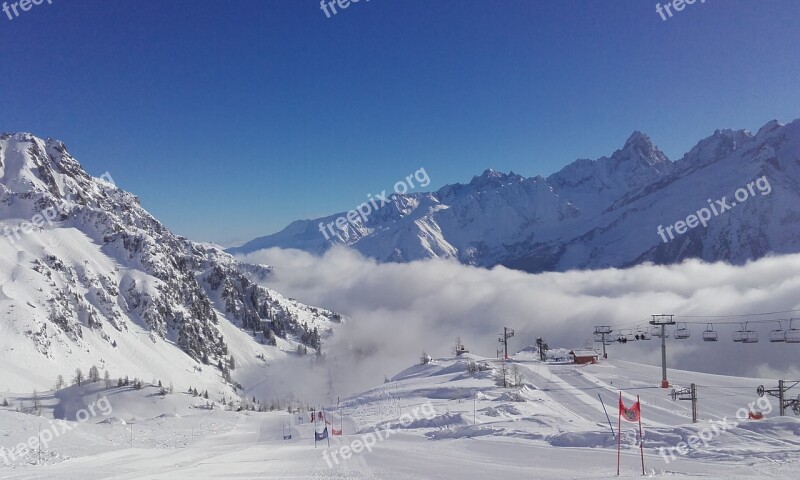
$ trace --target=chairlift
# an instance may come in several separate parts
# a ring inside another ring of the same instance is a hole
[[[703,333],[703,340],[707,342],[714,342],[718,341],[718,332],[713,329],[713,324],[709,323],[706,329]]]
[[[624,341],[635,341],[639,339],[634,334],[632,329],[626,329],[621,332],[621,336],[626,340]]]
[[[758,343],[758,333],[748,328],[748,323],[742,324],[742,330],[737,330],[733,332],[733,341],[739,343]]]
[[[781,342],[785,342],[786,332],[782,327],[782,323],[778,320],[779,328],[775,330],[771,330],[769,334],[769,341],[774,343]]]
[[[661,338],[662,336],[662,327],[660,326],[655,325],[651,327],[651,333],[653,337]],[[665,328],[664,333],[664,338],[669,338],[669,333]]]
[[[688,339],[690,336],[690,332],[686,323],[684,322],[678,322],[677,327],[675,331],[675,339]]]
[[[594,334],[594,341],[597,342],[602,342],[604,338],[604,336],[600,334]]]
[[[785,333],[785,343],[800,343],[800,328],[793,327],[793,321],[796,319],[790,319],[790,327]]]
[[[636,330],[635,336],[639,340],[651,340],[652,336],[650,332],[645,328],[639,327],[637,327],[637,332]]]

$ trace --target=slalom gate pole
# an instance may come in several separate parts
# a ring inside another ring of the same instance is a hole
[[[314,445],[316,449],[317,447],[317,432],[316,417],[316,413],[315,409],[312,409],[312,414],[314,421]]]
[[[610,421],[610,418],[607,411],[603,401],[602,398],[598,392],[598,398],[600,399],[601,403],[601,404],[606,415],[607,419],[612,435],[612,437],[616,437],[616,435],[613,429],[613,427]]]
[[[644,441],[643,437],[641,419],[641,404],[639,399],[639,395],[637,395],[637,402],[639,405],[639,424],[640,446],[640,450],[642,466],[642,475],[645,475],[645,470],[643,450],[643,445]]]
[[[324,431],[327,431],[327,417],[325,413],[324,407],[322,407],[324,429]],[[331,433],[333,429],[333,422],[331,422],[332,427],[331,431],[328,431],[326,435],[327,443],[328,448],[330,448],[330,439]]]
[[[618,404],[618,433],[617,437],[618,441],[618,445],[617,468],[617,477],[620,473],[620,461],[621,439],[621,412]],[[619,404],[622,405],[622,393],[620,390],[619,399]]]

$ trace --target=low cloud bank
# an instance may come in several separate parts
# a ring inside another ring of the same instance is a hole
[[[529,274],[500,267],[489,270],[461,265],[454,261],[432,260],[401,264],[380,264],[349,249],[336,247],[320,258],[298,250],[268,249],[243,257],[247,261],[275,266],[275,275],[265,285],[300,301],[338,311],[351,318],[324,346],[327,356],[325,365],[297,373],[297,366],[280,368],[271,386],[304,383],[320,386],[315,393],[330,399],[373,386],[418,361],[423,349],[433,357],[448,356],[457,336],[475,354],[494,357],[503,325],[517,330],[509,350],[516,351],[542,337],[553,347],[578,348],[591,341],[593,325],[646,324],[652,313],[673,313],[677,315],[726,315],[800,309],[800,255],[770,257],[741,266],[702,263],[694,260],[673,266],[644,265],[624,270],[612,269],[558,273]],[[762,341],[748,345],[732,343],[732,332],[739,326],[716,324],[720,341],[706,344],[701,340],[705,324],[691,326],[690,340],[669,340],[668,360],[670,367],[724,374],[760,377],[800,376],[796,360],[800,351],[800,344],[769,344],[768,331],[778,327],[778,323],[755,325]],[[660,366],[660,352],[654,340],[608,346],[609,356]],[[762,319],[790,318],[790,314],[758,317]],[[305,386],[304,394],[313,394],[311,386]],[[685,321],[706,322],[701,317]],[[737,321],[741,319],[728,318],[717,321]]]

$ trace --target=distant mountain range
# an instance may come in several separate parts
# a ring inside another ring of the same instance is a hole
[[[381,262],[405,262],[430,258],[454,258],[465,264],[489,267],[497,265],[533,272],[632,266],[645,262],[672,264],[691,257],[739,264],[772,253],[800,253],[800,119],[786,125],[771,120],[754,135],[746,130],[719,130],[702,140],[679,160],[672,161],[642,132],[634,132],[619,151],[595,160],[579,159],[546,178],[539,176],[530,178],[488,170],[467,184],[447,185],[434,192],[393,195],[388,203],[366,218],[349,222],[329,241],[320,231],[320,224],[327,225],[347,213],[338,213],[323,218],[296,221],[277,233],[259,238],[227,252],[244,254],[271,247],[294,248],[320,255],[335,244],[347,246]],[[697,211],[714,207],[715,214],[698,226]],[[744,187],[747,198],[736,206],[735,192]],[[724,198],[725,208],[716,203]]]
[[[189,386],[213,383],[225,376],[234,381],[236,374],[226,370],[232,356],[238,366],[264,366],[268,361],[300,350],[313,352],[341,319],[338,314],[296,302],[255,283],[272,271],[268,267],[244,264],[215,246],[196,243],[172,233],[142,208],[137,197],[117,188],[110,180],[89,176],[59,141],[41,139],[26,133],[0,135],[0,354],[3,362],[0,388],[49,388],[59,373],[69,379],[79,366],[85,373],[92,364],[111,370],[112,375],[137,375],[149,380],[155,377]]]

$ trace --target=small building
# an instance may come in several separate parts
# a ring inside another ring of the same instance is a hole
[[[577,349],[569,352],[573,359],[573,364],[594,364],[598,362],[599,357],[598,353],[592,350],[577,350]]]

